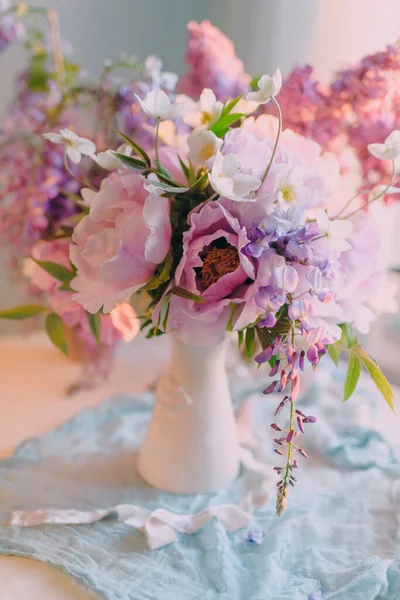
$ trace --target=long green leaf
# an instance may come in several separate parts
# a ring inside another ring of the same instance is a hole
[[[243,95],[240,95],[224,105],[222,112],[221,110],[221,115],[224,116],[227,114],[229,114],[232,110],[238,103],[241,99],[242,99]]]
[[[339,365],[339,360],[341,353],[342,349],[342,345],[340,339],[338,343],[332,344],[328,347],[328,353],[337,368]]]
[[[145,286],[141,287],[141,291],[149,291],[157,289],[161,285],[167,281],[170,277],[172,267],[173,263],[173,258],[171,253],[169,253],[164,261],[159,268],[159,272],[152,276]]]
[[[62,319],[55,313],[50,313],[47,317],[45,325],[46,331],[50,339],[57,348],[66,355],[68,355],[65,333],[64,325]]]
[[[56,263],[49,261],[42,261],[33,259],[36,264],[47,272],[53,277],[63,283],[70,283],[75,276],[73,272],[62,266]]]
[[[245,113],[235,113],[231,114],[222,115],[219,120],[210,128],[213,133],[218,137],[223,137],[228,130],[231,125],[243,117]]]
[[[351,353],[349,357],[348,367],[347,372],[346,378],[344,386],[344,401],[347,401],[351,396],[355,390],[361,373],[361,361],[355,353]]]
[[[87,315],[90,328],[93,335],[99,347],[100,346],[102,345],[100,330],[101,325],[100,322],[100,314],[98,313],[94,314],[87,312]]]
[[[200,303],[205,303],[204,299],[197,295],[192,293],[185,289],[178,286],[176,286],[171,290],[174,295]]]
[[[379,366],[368,354],[361,346],[357,346],[355,350],[378,389],[386,401],[392,411],[395,413],[394,398],[394,393],[389,382],[381,370]]]
[[[25,305],[20,305],[16,307],[10,309],[0,310],[0,318],[5,319],[16,320],[20,320],[28,318],[31,318],[48,311],[48,308],[38,305],[29,304]]]
[[[117,157],[123,164],[133,169],[141,172],[147,169],[149,169],[148,168],[145,162],[141,160],[119,153],[115,151],[111,151],[113,155]]]
[[[252,357],[254,353],[255,345],[255,328],[251,327],[253,328],[248,328],[246,329],[245,338],[245,346],[246,354],[248,358],[252,358]]]
[[[146,165],[150,168],[151,166],[151,160],[149,156],[143,148],[142,148],[122,132],[118,130],[117,132],[132,149],[142,158]]]
[[[238,348],[240,349],[242,345],[244,337],[244,333],[243,330],[239,330],[238,333]]]
[[[177,194],[182,193],[189,191],[190,187],[173,186],[165,183],[163,182],[150,180],[152,181],[148,182],[155,186],[161,188],[164,192],[169,193]]]

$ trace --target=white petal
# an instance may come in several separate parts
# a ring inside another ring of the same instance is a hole
[[[224,155],[222,162],[221,169],[225,176],[232,177],[238,173],[238,161],[236,155],[232,153]]]
[[[202,92],[199,99],[200,107],[202,112],[211,112],[214,105],[217,102],[216,97],[214,93],[211,89],[207,88],[205,88]]]
[[[82,188],[80,192],[83,199],[83,203],[82,201],[81,204],[85,205],[83,206],[90,207],[97,193],[93,190],[89,188]]]
[[[217,176],[216,178],[210,177],[210,182],[213,189],[221,195],[232,199],[233,191],[233,180],[228,177]]]
[[[351,221],[347,220],[334,220],[330,222],[329,230],[329,234],[336,239],[346,239],[351,233],[353,229],[353,225]]]
[[[252,175],[239,173],[233,177],[234,187],[234,191],[235,195],[243,197],[247,196],[251,191],[257,191],[261,184],[261,180],[256,177]]]
[[[49,132],[51,133],[46,133],[42,134],[44,138],[52,142],[57,144],[61,144],[65,143],[65,139],[59,134]]]
[[[60,130],[60,133],[64,139],[74,144],[78,142],[79,140],[79,138],[77,134],[66,128]]]
[[[329,229],[329,219],[327,213],[322,209],[318,209],[316,212],[316,218],[317,224],[322,234],[323,233],[327,233]]]
[[[92,141],[85,138],[79,138],[75,145],[76,149],[77,148],[81,154],[91,156],[96,152],[96,147],[94,143]]]
[[[385,144],[377,143],[371,143],[373,144],[368,144],[368,150],[373,157],[380,159],[385,159],[387,158],[385,154],[386,152],[386,148]]]
[[[93,158],[98,165],[102,168],[110,171],[118,168],[121,166],[121,162],[118,158],[114,156],[110,150],[106,150],[108,151],[98,153],[97,155],[93,156]]]
[[[247,93],[246,100],[258,103],[259,104],[265,104],[269,102],[271,98],[271,96],[270,95],[266,96],[265,95],[260,89],[259,91]]]
[[[76,164],[78,164],[79,163],[81,159],[81,155],[80,151],[76,148],[72,146],[67,146],[67,152],[66,150],[67,155],[72,162]]]

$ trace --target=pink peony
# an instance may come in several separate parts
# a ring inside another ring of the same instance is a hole
[[[189,218],[191,229],[183,235],[183,255],[175,274],[175,284],[197,295],[201,295],[204,304],[175,296],[171,297],[168,325],[169,330],[178,329],[180,338],[185,342],[198,345],[221,342],[224,336],[230,312],[230,302],[243,303],[243,287],[247,281],[255,279],[255,264],[240,251],[249,243],[245,228],[217,201],[203,204],[198,212],[193,211]]]
[[[232,41],[208,21],[197,23],[193,21],[188,24],[188,42],[186,56],[186,61],[189,71],[181,80],[179,84],[179,90],[197,100],[204,88],[211,88],[218,99],[224,100],[228,97],[235,97],[248,91],[251,77],[244,72],[243,64],[236,55]]]
[[[144,187],[145,180],[139,175],[128,173],[119,174],[113,173],[102,182],[101,188],[94,198],[89,213],[75,228],[70,253],[71,260],[78,270],[77,275],[71,285],[76,292],[73,298],[91,313],[96,313],[103,307],[104,312],[108,313],[120,302],[124,301],[145,284],[154,273],[156,268],[165,258],[170,248],[171,228],[169,213],[169,200],[154,194],[149,194]]]

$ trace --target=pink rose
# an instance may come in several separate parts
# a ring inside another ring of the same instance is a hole
[[[113,173],[102,182],[101,188],[94,198],[89,213],[75,228],[70,253],[71,260],[77,268],[77,275],[70,286],[77,292],[73,298],[91,313],[96,313],[103,307],[104,312],[110,312],[118,303],[126,300],[149,280],[156,268],[165,258],[170,248],[171,228],[169,213],[169,200],[154,194],[149,194],[144,187],[144,179],[139,175],[130,173],[121,175]]]

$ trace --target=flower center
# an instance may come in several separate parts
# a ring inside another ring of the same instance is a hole
[[[234,271],[240,266],[240,261],[237,249],[228,243],[225,248],[212,247],[203,257],[202,255],[203,264],[200,270],[199,274],[205,289],[207,289],[225,275]]]
[[[206,111],[202,111],[201,113],[200,122],[201,125],[208,125],[210,122],[212,118],[212,116],[210,112]]]
[[[281,188],[280,192],[283,198],[286,202],[292,202],[295,198],[296,195],[295,190],[291,185],[288,184]]]
[[[210,142],[210,143],[205,145],[200,151],[200,156],[203,161],[206,161],[213,156],[214,156],[215,152],[215,148],[214,144]]]

